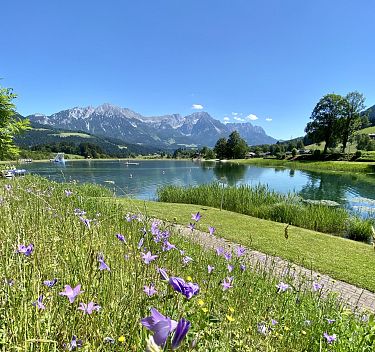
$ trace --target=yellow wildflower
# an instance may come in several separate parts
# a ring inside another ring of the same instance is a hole
[[[230,315],[226,315],[226,317],[228,320],[228,321],[232,322],[236,320]]]
[[[199,306],[203,306],[204,305],[204,301],[201,299],[200,298],[197,302]]]
[[[125,338],[123,335],[119,337],[118,340],[119,342],[124,343],[125,342]]]
[[[208,309],[205,307],[203,307],[202,310],[205,314],[206,313],[208,312]]]
[[[229,307],[229,310],[232,314],[234,312],[234,308],[233,307]]]
[[[187,276],[187,281],[193,281],[193,280],[191,276]]]

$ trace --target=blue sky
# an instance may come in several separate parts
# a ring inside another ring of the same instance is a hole
[[[214,0],[108,0],[104,1],[90,0],[14,0],[2,2],[0,28],[1,34],[0,73],[2,87],[13,87],[18,96],[16,102],[19,112],[26,115],[37,112],[48,114],[75,106],[99,105],[108,102],[129,108],[147,116],[174,113],[189,114],[201,107],[217,119],[233,121],[245,120],[261,126],[273,137],[284,139],[300,136],[316,103],[323,95],[333,92],[341,94],[356,90],[365,94],[367,107],[375,104],[375,28],[374,24],[375,2],[371,0],[316,0],[312,1],[290,0]]]

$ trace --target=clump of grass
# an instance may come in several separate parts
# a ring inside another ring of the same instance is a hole
[[[262,185],[253,186],[243,185],[236,187],[224,187],[218,183],[210,184],[187,187],[182,187],[170,185],[159,188],[157,192],[158,200],[162,202],[197,204],[220,208],[264,219],[291,224],[296,226],[358,240],[368,241],[371,236],[371,221],[357,218],[352,218],[346,210],[342,208],[328,206],[320,204],[308,204],[304,203],[296,196],[292,194],[284,195],[278,193],[271,190],[266,186]]]

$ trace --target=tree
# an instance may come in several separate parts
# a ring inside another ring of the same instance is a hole
[[[15,116],[15,105],[11,102],[16,96],[11,89],[7,88],[0,88],[0,160],[4,160],[9,158],[13,159],[19,155],[19,150],[14,144],[13,140],[14,136],[21,133],[26,130],[30,128],[29,120],[19,118]]]
[[[240,159],[244,158],[249,149],[247,144],[245,140],[241,138],[239,133],[237,131],[233,131],[229,136],[227,143],[227,148],[228,158],[239,159]]]
[[[348,93],[345,97],[346,105],[345,114],[341,120],[342,145],[342,152],[345,153],[346,146],[349,139],[353,134],[357,130],[361,128],[362,122],[361,113],[365,108],[364,101],[365,103],[365,97],[360,93],[356,91]]]
[[[325,145],[323,153],[327,153],[327,148],[333,146],[340,136],[340,122],[345,114],[345,110],[347,106],[346,100],[342,96],[335,94],[328,94],[321,98],[315,107],[310,118],[312,121],[307,124],[305,131],[313,142],[318,143],[325,140]]]
[[[219,138],[219,139],[216,143],[214,149],[214,151],[219,159],[223,159],[227,158],[227,142],[226,138],[222,137],[223,138]]]

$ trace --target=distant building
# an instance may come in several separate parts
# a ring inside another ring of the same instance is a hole
[[[256,156],[256,153],[252,152],[248,152],[245,156],[246,159],[252,158]]]
[[[375,133],[371,133],[367,135],[371,138],[369,139],[375,139]]]

